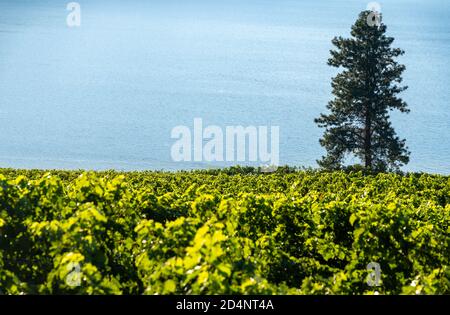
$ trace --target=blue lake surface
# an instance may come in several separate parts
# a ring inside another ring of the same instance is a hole
[[[317,167],[315,160],[325,153],[318,141],[323,132],[313,122],[332,97],[330,81],[337,71],[327,65],[332,38],[338,35],[347,36],[359,12],[365,9],[368,1],[220,0],[108,1],[89,0],[81,1],[81,28],[68,28],[66,22],[68,1],[0,0],[0,167],[86,169],[118,169],[122,170],[207,168],[225,165],[218,163],[194,162],[173,162],[169,151],[175,140],[170,137],[172,128],[178,125],[193,126],[194,118],[201,117],[204,125],[228,126],[233,125],[275,125],[280,127],[280,164]],[[388,26],[388,35],[395,37],[394,46],[403,48],[407,53],[399,60],[408,67],[404,74],[404,84],[410,87],[402,95],[412,109],[409,115],[393,113],[392,120],[400,137],[406,138],[411,154],[411,161],[403,170],[450,174],[450,88],[450,3],[445,0],[380,0],[384,21]]]

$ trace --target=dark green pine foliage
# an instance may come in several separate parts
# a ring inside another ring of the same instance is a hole
[[[352,27],[351,38],[345,39],[341,37],[334,38],[332,42],[336,49],[331,51],[331,57],[328,61],[328,65],[339,68],[344,68],[342,72],[332,79],[333,93],[335,97],[327,106],[330,114],[322,114],[315,122],[322,128],[326,128],[324,135],[319,143],[327,150],[327,154],[318,162],[321,167],[328,169],[340,169],[346,156],[353,155],[360,159],[366,170],[373,171],[382,171],[397,170],[403,165],[409,163],[409,152],[405,144],[405,140],[399,139],[390,122],[390,111],[395,109],[405,113],[409,112],[407,104],[397,95],[408,87],[400,85],[405,66],[397,63],[394,58],[404,54],[403,50],[396,48],[391,48],[394,38],[385,36],[386,26],[382,22],[371,26],[368,20],[369,11],[363,11],[356,22]]]

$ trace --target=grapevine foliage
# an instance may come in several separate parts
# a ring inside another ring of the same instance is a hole
[[[326,172],[304,171],[263,174],[247,171],[230,173],[226,171],[165,173],[161,172],[131,172],[21,171],[0,169],[0,294],[372,294],[376,291],[381,294],[450,294],[450,177],[422,174],[389,174],[365,175],[359,172]],[[366,269],[370,262],[379,263],[381,270],[378,286],[369,286],[366,280],[371,271]]]

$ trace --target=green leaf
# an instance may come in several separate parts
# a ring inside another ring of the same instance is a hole
[[[164,293],[168,294],[173,293],[176,291],[176,282],[170,279],[168,280],[166,280],[164,284]]]

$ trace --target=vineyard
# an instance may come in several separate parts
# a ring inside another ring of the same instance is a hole
[[[0,294],[450,294],[450,176],[422,174],[387,174],[365,175],[360,172],[281,171],[271,174],[262,174],[246,169],[168,173],[160,172],[130,172],[24,171],[5,169],[0,171]],[[379,267],[378,272],[366,267],[371,264]]]

